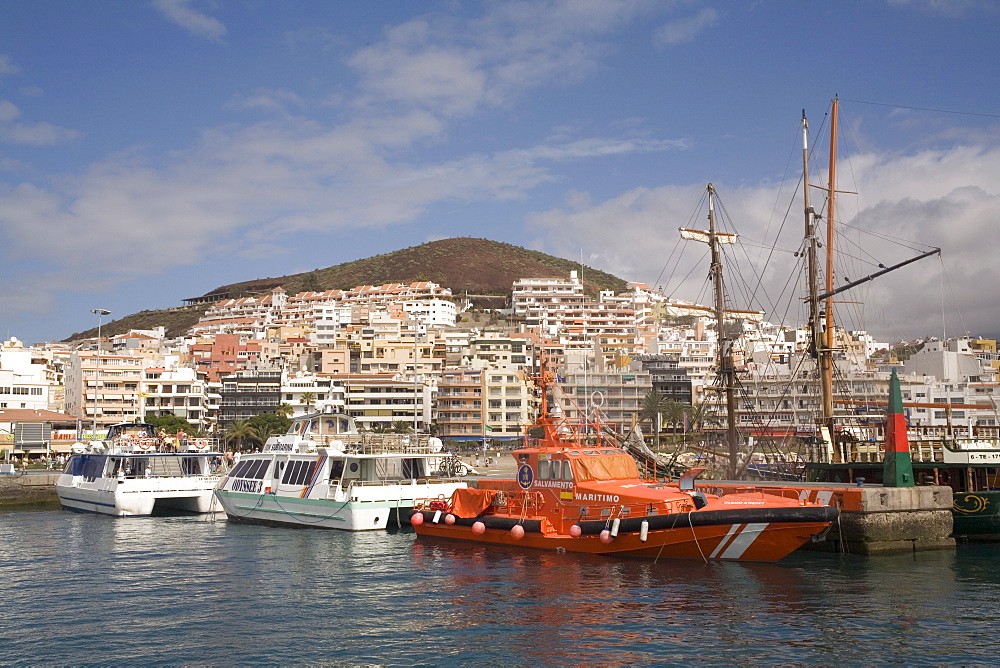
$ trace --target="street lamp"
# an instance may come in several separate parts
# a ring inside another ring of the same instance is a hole
[[[98,385],[100,368],[101,354],[101,329],[103,316],[110,315],[111,311],[104,309],[91,309],[92,313],[98,315],[97,353],[94,377],[94,404],[93,427],[93,438],[97,438],[98,393]]]

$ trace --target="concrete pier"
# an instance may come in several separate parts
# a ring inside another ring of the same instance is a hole
[[[888,487],[876,485],[850,486],[834,483],[811,483],[696,481],[696,487],[701,491],[718,493],[733,492],[739,489],[759,488],[764,492],[814,501],[838,507],[841,512],[838,522],[830,529],[825,541],[809,545],[803,548],[866,555],[893,554],[954,548],[952,507],[953,503],[953,490],[946,486]]]
[[[21,506],[46,505],[58,505],[58,498],[56,494],[54,485],[60,472],[0,474],[0,508],[12,508]]]

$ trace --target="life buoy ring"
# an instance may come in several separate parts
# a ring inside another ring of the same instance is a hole
[[[136,448],[141,451],[146,452],[154,448],[154,442],[150,439],[139,439],[135,444]]]
[[[198,451],[204,451],[208,449],[209,445],[207,439],[193,439],[193,445],[194,449]]]

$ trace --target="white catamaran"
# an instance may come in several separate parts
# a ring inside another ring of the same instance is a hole
[[[139,423],[124,423],[111,426],[105,440],[74,444],[72,455],[57,480],[55,489],[63,507],[70,510],[99,513],[117,516],[148,516],[156,512],[172,510],[195,513],[217,512],[221,510],[212,493],[221,476],[213,469],[222,465],[222,455],[213,449],[209,439],[188,439],[176,448],[169,448],[155,437],[155,425]]]
[[[449,498],[454,490],[468,486],[454,477],[473,472],[459,460],[443,452],[440,439],[421,435],[360,433],[352,417],[327,410],[295,417],[286,434],[269,438],[260,453],[246,454],[220,482],[215,492],[230,521],[315,527],[353,531],[383,529],[392,521],[398,524],[408,519],[410,510],[419,502]]]

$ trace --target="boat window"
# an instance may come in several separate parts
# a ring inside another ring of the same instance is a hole
[[[244,477],[244,472],[248,469],[252,462],[246,460],[238,462],[230,474],[230,477]]]
[[[336,460],[331,462],[330,470],[330,474],[329,476],[330,480],[339,479],[343,475],[344,469],[344,460]]]
[[[291,461],[285,469],[281,484],[302,485],[307,483],[311,480],[316,462],[306,461]]]
[[[251,470],[251,472],[245,477],[257,479],[262,479],[267,469],[270,462],[269,460],[262,459],[254,462],[255,466]]]
[[[538,480],[547,480],[549,477],[549,466],[550,462],[547,460],[540,460],[538,464]]]
[[[562,462],[562,480],[567,481],[573,481],[572,466],[570,461],[567,460]]]

